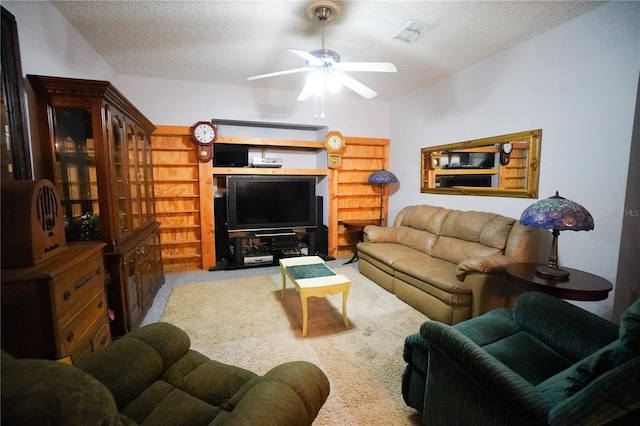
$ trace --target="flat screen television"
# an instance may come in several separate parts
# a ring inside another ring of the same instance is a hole
[[[316,228],[316,178],[312,176],[279,176],[241,175],[239,176],[227,176],[226,182],[227,188],[227,228],[228,232],[241,231],[265,231],[288,230],[295,228]]]

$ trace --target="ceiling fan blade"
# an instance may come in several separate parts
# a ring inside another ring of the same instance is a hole
[[[303,101],[308,100],[311,96],[313,92],[314,82],[313,84],[312,79],[309,79],[303,88],[299,95],[297,99],[299,101]]]
[[[377,95],[378,93],[368,87],[349,76],[345,74],[341,74],[341,80],[342,84],[367,99],[371,99]]]
[[[314,69],[311,67],[303,67],[305,68],[300,68],[292,69],[276,72],[259,75],[248,77],[247,80],[254,80],[271,77],[295,73],[309,71]]]
[[[287,50],[306,60],[310,65],[317,66],[323,66],[325,62],[321,60],[310,53],[302,50],[288,48]]]
[[[395,65],[389,62],[339,62],[332,65],[337,69],[341,71],[356,71],[379,72],[397,72]]]

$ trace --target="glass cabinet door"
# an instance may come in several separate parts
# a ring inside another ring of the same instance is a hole
[[[141,224],[145,225],[148,221],[148,209],[147,211],[148,203],[147,199],[148,197],[148,190],[146,180],[146,154],[145,139],[138,133],[134,135],[137,147],[137,158],[138,170],[137,170],[139,178],[138,184],[138,188],[140,196],[140,201],[139,205],[140,209],[140,216]]]
[[[141,178],[139,175],[138,162],[138,146],[135,139],[135,135],[133,129],[129,126],[127,126],[127,140],[126,138],[127,148],[128,178],[129,186],[130,203],[132,219],[132,223],[133,231],[141,227],[141,202],[139,190],[139,182]]]
[[[56,185],[59,191],[63,210],[66,236],[67,241],[101,240],[100,210],[98,200],[98,188],[93,130],[91,111],[84,108],[58,107],[51,107],[51,115],[53,126],[53,138],[55,149],[55,165]]]
[[[119,113],[112,111],[110,118],[113,148],[114,164],[114,179],[116,202],[116,212],[118,216],[117,222],[120,235],[124,236],[130,231],[128,221],[129,216],[128,209],[129,204],[127,201],[127,179],[126,150],[124,140],[124,129],[125,125],[123,117]]]
[[[147,209],[148,213],[148,222],[155,221],[155,213],[154,190],[153,185],[154,181],[153,176],[153,166],[152,151],[151,142],[149,138],[143,134],[140,134],[144,141],[145,151],[145,168],[146,170],[145,175],[146,177],[145,182],[147,186],[147,201],[148,205]]]

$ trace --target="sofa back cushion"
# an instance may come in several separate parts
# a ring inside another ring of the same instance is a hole
[[[440,229],[440,237],[433,247],[432,256],[446,260],[456,264],[467,258],[478,257],[486,257],[503,253],[512,227],[516,219],[509,218],[493,213],[483,212],[451,210],[448,214]]]
[[[619,332],[620,339],[625,345],[639,352],[640,352],[640,297],[622,314]]]
[[[432,249],[438,238],[438,236],[428,231],[413,228],[406,226],[399,226],[397,234],[397,243],[410,247],[428,254],[431,254]]]
[[[95,377],[110,390],[120,411],[155,381],[172,365],[189,351],[190,341],[184,331],[170,324],[160,322],[151,324],[128,334],[124,337],[113,342],[101,351],[79,360],[76,366]]]
[[[458,264],[466,259],[473,258],[483,258],[502,253],[501,249],[492,248],[476,242],[472,242],[461,240],[456,238],[440,236],[435,244],[431,253],[432,256],[455,264]]]
[[[415,229],[427,231],[435,235],[439,235],[442,225],[451,211],[453,210],[428,205],[406,206],[396,217],[394,223],[394,227],[406,226]]]

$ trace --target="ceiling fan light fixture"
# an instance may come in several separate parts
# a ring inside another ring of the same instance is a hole
[[[326,79],[326,85],[329,92],[333,94],[338,93],[343,86],[342,81],[342,72],[334,71],[327,74]]]
[[[412,42],[416,40],[425,34],[434,27],[433,26],[424,22],[415,20],[411,20],[406,23],[398,30],[393,34],[392,39],[398,39],[404,41],[408,43]]]

